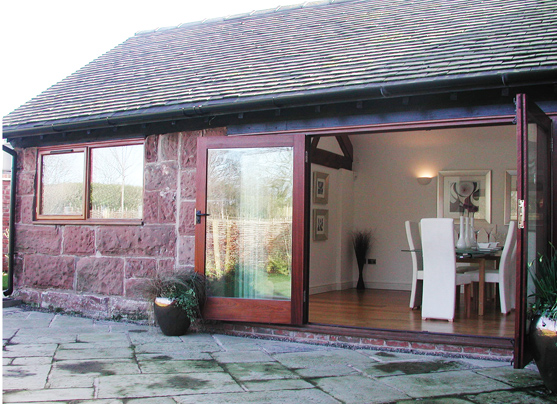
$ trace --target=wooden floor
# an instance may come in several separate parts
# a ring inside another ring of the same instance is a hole
[[[363,292],[359,292],[355,289],[348,290],[336,291],[310,295],[309,306],[309,322],[315,324],[334,325],[395,330],[439,332],[438,333],[514,338],[514,324],[515,316],[514,311],[507,315],[502,315],[496,306],[494,298],[487,302],[484,316],[478,316],[477,311],[468,318],[464,317],[464,306],[462,302],[453,322],[434,320],[421,321],[421,310],[410,310],[409,306],[410,292],[389,290],[367,289]]]

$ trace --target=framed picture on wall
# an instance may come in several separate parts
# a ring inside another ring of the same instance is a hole
[[[313,175],[313,202],[317,204],[327,204],[328,202],[329,175],[325,173],[315,171]]]
[[[324,209],[313,209],[313,228],[314,240],[319,241],[328,240],[328,210]]]
[[[504,208],[504,224],[508,225],[510,221],[517,221],[517,170],[507,170],[506,173],[505,191]]]
[[[458,222],[459,217],[465,214],[472,214],[476,220],[482,220],[491,223],[491,170],[456,170],[452,171],[440,171],[438,182],[438,196],[437,217],[454,218]]]

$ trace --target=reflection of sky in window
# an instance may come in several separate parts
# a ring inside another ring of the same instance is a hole
[[[92,149],[92,160],[93,164],[92,183],[115,184],[119,184],[123,182],[128,185],[143,186],[143,145],[131,145],[125,146],[98,148]]]
[[[65,183],[82,183],[84,175],[84,153],[68,153],[66,154],[44,155],[42,160],[43,168],[43,182],[45,185],[49,185]]]

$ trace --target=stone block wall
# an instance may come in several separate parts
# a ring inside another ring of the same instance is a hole
[[[73,311],[100,318],[126,317],[133,318],[145,318],[149,304],[139,294],[139,286],[158,272],[168,272],[194,265],[194,215],[196,191],[197,138],[201,136],[226,135],[224,128],[199,131],[152,135],[146,138],[145,146],[144,193],[144,219],[142,225],[63,224],[47,225],[33,223],[37,148],[18,150],[18,179],[16,209],[16,228],[15,295],[26,302],[33,303],[45,308]]]
[[[8,173],[5,179],[3,173],[2,184],[2,268],[3,272],[8,272],[8,260],[7,255],[9,251],[9,227],[10,205],[11,183],[10,175]]]

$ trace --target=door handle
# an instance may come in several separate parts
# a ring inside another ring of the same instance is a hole
[[[204,216],[210,216],[210,214],[206,213],[201,213],[201,211],[200,210],[196,210],[195,215],[195,224],[200,224],[201,222],[201,217]]]

